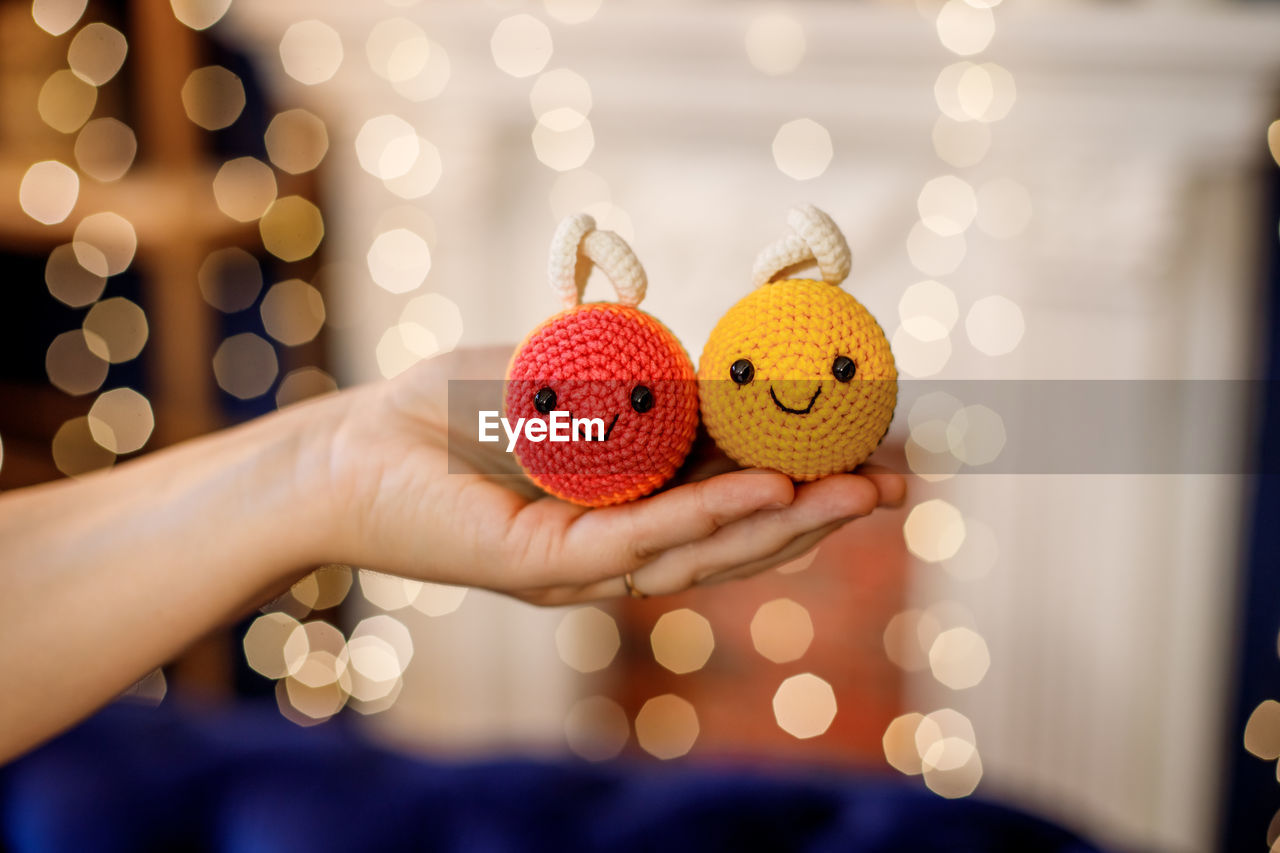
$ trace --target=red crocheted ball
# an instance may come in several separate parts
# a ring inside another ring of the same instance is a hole
[[[566,411],[571,419],[600,419],[605,440],[599,440],[599,430],[577,429],[577,437],[597,440],[531,441],[522,429],[513,451],[524,470],[546,492],[577,504],[600,507],[632,500],[654,491],[674,474],[692,447],[698,421],[697,386],[692,362],[672,332],[654,317],[634,307],[612,303],[592,303],[563,310],[534,329],[516,351],[508,370],[504,415],[514,427],[519,418],[549,421],[551,411]]]

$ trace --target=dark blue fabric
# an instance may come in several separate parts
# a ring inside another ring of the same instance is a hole
[[[454,851],[706,851],[801,850],[828,853],[1091,853],[1098,848],[1034,818],[978,799],[945,801],[913,785],[822,770],[720,768],[623,762],[600,765],[518,759],[461,764],[422,761],[372,746],[340,722],[313,729],[296,728],[268,706],[218,711],[116,706],[0,771],[0,843],[15,853],[34,851],[284,851],[431,850]]]

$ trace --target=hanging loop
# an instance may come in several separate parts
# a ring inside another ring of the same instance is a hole
[[[561,221],[552,240],[548,269],[550,284],[565,308],[581,304],[586,283],[592,265],[599,268],[613,284],[620,304],[637,306],[644,297],[647,285],[646,273],[630,246],[614,232],[597,230],[594,218],[586,214],[578,214]]]
[[[758,255],[753,268],[753,284],[757,287],[767,283],[784,270],[801,265],[816,263],[824,281],[838,287],[848,275],[851,267],[851,253],[843,234],[829,215],[809,203],[792,208],[788,213],[789,233],[767,247]]]

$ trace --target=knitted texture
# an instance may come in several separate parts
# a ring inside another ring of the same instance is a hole
[[[896,369],[887,339],[873,316],[847,292],[829,283],[803,279],[791,279],[761,285],[731,308],[715,327],[700,358],[699,373],[702,419],[719,448],[741,465],[775,469],[803,482],[854,468],[873,452],[889,428],[897,398]],[[752,364],[751,379],[741,384],[731,378],[731,366],[743,358]],[[853,361],[853,376],[846,382],[833,375],[833,365],[841,355]]]
[[[564,309],[534,329],[516,351],[508,370],[504,414],[513,425],[518,417],[547,421],[549,416],[536,408],[534,397],[545,387],[555,393],[554,410],[568,411],[576,419],[600,418],[608,429],[605,441],[532,442],[522,433],[514,448],[519,463],[534,482],[550,494],[581,505],[604,506],[636,499],[657,489],[675,473],[692,447],[698,421],[698,389],[692,363],[673,333],[654,317],[635,307],[611,303],[592,303]],[[633,403],[633,392],[642,385],[649,389],[648,409],[640,412]]]

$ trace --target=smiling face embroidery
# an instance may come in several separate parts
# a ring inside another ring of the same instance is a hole
[[[887,339],[872,315],[853,297],[836,285],[805,279],[790,279],[761,285],[732,307],[714,328],[700,359],[699,374],[703,421],[719,447],[741,465],[773,468],[802,481],[855,468],[875,449],[891,421],[896,398],[896,371]]]
[[[676,338],[662,323],[638,308],[610,303],[592,303],[563,310],[536,328],[518,348],[509,367],[505,401],[506,417],[513,422],[518,418],[547,419],[552,411],[566,411],[579,424],[575,440],[561,442],[517,440],[514,451],[525,472],[544,490],[576,503],[598,507],[636,498],[657,488],[676,471],[691,447],[697,428],[697,386],[692,364]],[[581,426],[586,419],[597,419],[600,427]]]

